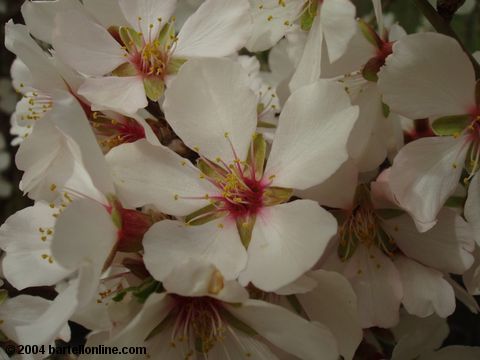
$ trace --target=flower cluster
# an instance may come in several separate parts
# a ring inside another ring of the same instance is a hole
[[[114,356],[120,359],[320,359],[324,360],[385,358],[384,349],[374,339],[382,327],[392,338],[394,360],[446,358],[479,359],[480,349],[461,347],[438,349],[448,333],[444,319],[455,311],[456,297],[475,312],[480,310],[473,296],[480,294],[480,131],[480,88],[475,59],[453,38],[429,31],[408,35],[400,25],[384,21],[380,0],[372,0],[373,20],[358,19],[351,0],[60,0],[25,2],[21,8],[25,24],[6,23],[5,46],[17,56],[11,70],[15,89],[23,95],[12,118],[17,167],[24,173],[19,187],[35,204],[12,215],[0,228],[3,278],[21,293],[14,296],[1,289],[0,329],[4,336],[17,344],[44,345],[71,340],[71,321],[88,328],[87,345],[146,347],[147,354]],[[40,297],[33,289],[49,289],[50,296]],[[463,285],[452,278],[450,274],[463,275]],[[434,338],[427,340],[431,328],[438,329]]]

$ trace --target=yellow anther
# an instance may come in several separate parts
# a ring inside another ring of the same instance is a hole
[[[49,204],[50,208],[53,208],[51,209],[55,208],[55,204],[54,203],[51,203]]]
[[[47,239],[47,237],[46,236],[42,236],[41,239],[42,241],[46,241]]]
[[[225,132],[224,135],[225,138],[228,138],[229,137],[229,133],[227,132]]]
[[[175,194],[174,197],[175,200],[178,200],[179,199],[179,195],[177,194]]]
[[[52,192],[56,190],[57,188],[56,184],[51,184],[50,188],[50,192],[51,190]]]
[[[273,20],[273,16],[271,15],[267,17],[267,21],[272,21]]]

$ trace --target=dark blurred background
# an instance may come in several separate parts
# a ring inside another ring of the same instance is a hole
[[[15,107],[15,95],[8,82],[11,64],[14,59],[13,55],[6,50],[3,43],[4,29],[1,25],[0,30],[2,41],[0,60],[0,136],[5,138],[6,147],[2,150],[2,141],[0,137],[0,158],[2,152],[7,152],[10,156],[12,164],[5,170],[0,169],[0,176],[12,185],[12,190],[10,195],[6,197],[0,197],[0,225],[4,222],[7,217],[30,204],[30,200],[22,195],[18,188],[18,184],[22,174],[14,168],[14,154],[17,148],[10,145],[12,138],[9,132],[10,124],[10,113]],[[480,49],[480,0],[466,0],[465,8],[453,17],[451,25],[462,40],[466,48],[472,52]],[[480,315],[474,315],[463,305],[459,304],[456,313],[449,318],[451,333],[445,344],[480,345]],[[431,29],[419,10],[415,6],[413,0],[383,0],[383,6],[386,13],[386,22],[399,22],[409,33],[414,32],[421,28],[426,30]],[[0,0],[0,15],[2,25],[12,18],[16,22],[23,22],[19,10],[24,0]],[[358,14],[372,16],[371,0],[353,0],[358,9]]]

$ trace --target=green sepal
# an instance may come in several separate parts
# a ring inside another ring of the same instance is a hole
[[[377,241],[377,245],[381,250],[382,248],[383,252],[390,256],[394,254],[397,249],[396,243],[395,242],[392,237],[383,230],[384,229],[380,227],[376,230],[378,231]]]
[[[269,187],[265,189],[263,197],[263,203],[265,206],[269,206],[281,204],[286,202],[290,199],[293,194],[293,189],[284,188],[278,187]]]
[[[252,145],[253,147],[255,175],[257,179],[262,179],[265,162],[267,148],[267,144],[262,134],[255,134],[252,140]],[[247,159],[247,164],[251,164],[252,162],[251,156],[253,151],[249,151]]]
[[[337,253],[340,260],[344,262],[351,258],[359,244],[359,240],[357,236],[352,232],[347,233],[349,234],[345,234],[348,238],[344,239],[340,239],[339,244],[337,249]]]
[[[187,59],[179,58],[174,58],[168,62],[167,69],[167,74],[177,74],[181,67],[186,63]]]
[[[217,219],[225,215],[223,212],[217,211],[214,212],[215,208],[216,208],[214,204],[210,204],[186,216],[185,221],[188,225],[193,226],[202,225],[209,222]]]
[[[277,128],[277,125],[263,121],[258,121],[257,126],[257,127],[266,128],[274,129]]]
[[[224,174],[225,175],[226,175],[226,171],[220,167],[211,162],[208,162],[201,158],[200,157],[197,161],[197,168],[205,175],[210,178],[218,180],[222,180]]]
[[[111,72],[114,76],[123,77],[136,76],[137,74],[137,70],[133,64],[129,63],[124,63]]]
[[[372,27],[362,19],[358,19],[358,25],[362,33],[368,42],[374,46],[378,49],[380,49],[381,48],[383,43],[381,39]]]
[[[132,52],[135,48],[141,48],[143,40],[141,35],[136,31],[128,27],[120,27],[119,30],[119,35],[121,40],[123,44],[126,48],[128,52]]]
[[[163,48],[173,43],[176,38],[175,30],[175,26],[172,25],[174,24],[170,22],[165,24],[159,33],[157,39],[159,45]]]
[[[115,196],[110,194],[111,195],[107,195],[107,199],[112,209],[111,208],[111,213],[110,213],[112,221],[117,228],[120,229],[122,228],[122,218],[119,209],[120,205],[121,206],[118,200]]]
[[[470,117],[467,115],[458,115],[454,116],[448,116],[439,118],[434,121],[432,125],[432,128],[436,135],[443,136],[459,135],[470,123]]]
[[[148,281],[140,286],[137,290],[132,293],[135,297],[140,303],[144,303],[150,295],[154,293],[160,292],[164,289],[161,283],[153,279],[149,283]]]
[[[123,300],[125,297],[127,293],[127,291],[122,291],[120,292],[113,297],[112,300],[115,302],[119,302],[123,301]]]
[[[378,73],[383,65],[384,65],[384,60],[378,57],[373,57],[366,63],[362,70],[362,76],[368,81],[373,82],[377,82],[378,80]]]
[[[255,215],[249,216],[251,215],[245,215],[247,216],[242,216],[237,218],[236,221],[237,229],[243,245],[247,250],[252,237],[252,235],[253,229],[256,221],[256,217]]]
[[[258,103],[257,106],[257,115],[261,114],[265,109],[265,105],[262,103]]]
[[[390,114],[391,110],[390,112],[390,107],[386,104],[382,102],[382,111],[384,118],[388,118]]]
[[[219,312],[222,317],[226,320],[228,324],[248,335],[252,337],[257,336],[258,334],[255,330],[233,315],[227,310],[223,308],[219,308]]]
[[[313,24],[315,18],[317,14],[318,2],[314,1],[310,2],[308,2],[304,5],[309,9],[304,8],[303,13],[300,19],[301,29],[305,31],[309,31],[311,28]]]
[[[374,212],[381,218],[387,220],[395,218],[405,214],[405,211],[400,209],[378,209]]]
[[[157,101],[161,98],[164,93],[165,87],[164,81],[159,77],[155,76],[151,76],[144,78],[143,82],[144,84],[145,91],[148,98],[153,101]]]
[[[0,289],[0,306],[8,297],[8,291],[4,289]]]

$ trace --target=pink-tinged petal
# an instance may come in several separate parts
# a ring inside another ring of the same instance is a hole
[[[317,323],[310,322],[279,306],[257,300],[248,300],[240,306],[226,306],[227,310],[236,317],[256,331],[261,336],[281,349],[304,360],[317,360],[320,353],[325,360],[334,360],[338,358],[338,353],[336,341],[330,331],[323,326]]]
[[[356,10],[352,2],[348,0],[324,0],[320,10],[320,19],[328,52],[329,59],[332,63],[338,60],[347,50],[350,41],[357,31]]]
[[[95,17],[98,22],[108,29],[111,26],[128,26],[128,23],[123,14],[120,7],[119,0],[84,0],[83,3],[84,7],[89,13]]]
[[[119,0],[119,4],[124,16],[130,24],[130,27],[142,33],[145,40],[149,42],[157,38],[159,32],[165,24],[169,21],[175,10],[177,2],[177,0],[164,0],[160,1],[156,0]]]
[[[378,84],[384,100],[390,107],[392,111],[412,119],[467,114],[475,104],[475,76],[473,67],[469,59],[456,40],[450,37],[435,33],[420,33],[403,37],[393,45],[393,54],[387,58],[386,64],[380,72]]]
[[[472,227],[476,242],[479,247],[480,245],[480,173],[477,173],[472,179],[469,185],[468,190],[468,196],[465,205],[464,213],[466,219]]]
[[[0,247],[5,253],[2,262],[2,269],[3,275],[16,289],[21,290],[28,287],[37,286],[51,286],[65,278],[72,272],[60,266],[57,262],[49,261],[51,258],[51,243],[55,221],[53,215],[57,209],[51,209],[46,203],[38,202],[33,206],[23,209],[8,218],[4,224],[0,227]]]
[[[250,0],[251,12],[253,20],[253,27],[251,35],[246,45],[248,50],[254,52],[263,51],[273,47],[279,40],[291,30],[293,24],[301,10],[305,2],[302,0],[290,0],[285,2],[285,6],[280,6],[278,0]]]
[[[335,218],[315,202],[308,200],[300,200],[292,202],[265,208],[257,217],[248,251],[248,261],[246,269],[240,274],[240,282],[245,285],[251,282],[257,287],[266,291],[274,291],[296,280],[314,265],[322,255],[329,242],[336,233],[337,225]]]
[[[320,205],[343,209],[351,209],[353,203],[354,197],[358,182],[358,170],[355,164],[352,160],[347,160],[335,173],[322,183],[311,188],[301,191],[297,191],[296,193],[300,198],[313,200],[317,201]]]
[[[240,160],[246,160],[251,140],[257,126],[257,98],[249,87],[250,80],[247,73],[241,65],[228,59],[195,59],[187,62],[181,69],[178,75],[166,92],[165,96],[164,109],[167,120],[179,137],[190,147],[209,159],[214,160],[219,157],[227,163],[232,162],[235,158],[232,147]]]
[[[106,158],[111,170],[119,198],[125,206],[138,207],[149,204],[155,205],[159,211],[177,216],[184,216],[211,203],[205,198],[207,194],[215,193],[215,188],[206,180],[200,178],[200,172],[187,160],[181,157],[169,149],[162,146],[151,145],[147,140],[140,140],[134,143],[121,145],[114,148],[107,154]]]
[[[5,26],[5,47],[16,55],[26,66],[31,74],[32,82],[24,85],[29,85],[39,90],[48,91],[58,89],[67,89],[65,82],[59,75],[50,56],[45,53],[33,39],[29,34],[26,26],[19,24],[15,24],[10,20]]]
[[[120,45],[109,33],[106,29],[97,23],[87,14],[78,11],[70,10],[58,14],[55,19],[55,30],[53,36],[53,46],[57,55],[62,61],[71,66],[76,70],[87,75],[103,75],[112,71],[127,60],[124,57],[125,52]]]
[[[404,146],[394,159],[390,175],[390,187],[400,205],[413,216],[420,231],[425,231],[431,228],[436,222],[437,215],[447,199],[454,193],[459,181],[468,149],[465,138],[456,139],[452,137],[421,138]]]
[[[252,22],[249,12],[249,5],[248,0],[206,0],[197,10],[193,15],[189,17],[178,34],[178,41],[174,52],[175,56],[190,58],[193,57],[219,57],[231,55],[236,51],[243,47],[251,34]]]
[[[82,5],[76,0],[37,1],[25,1],[21,8],[21,12],[30,33],[38,39],[47,43],[52,44],[52,35],[54,28],[55,17],[58,13],[70,10],[83,11]]]
[[[351,360],[362,339],[363,335],[358,313],[357,304],[357,298],[348,280],[338,273],[321,270],[308,273],[308,276],[314,279],[318,283],[317,287],[310,292],[297,296],[304,309],[312,321],[317,321],[327,327],[334,335],[338,343],[340,354],[347,360]]]
[[[238,277],[239,273],[244,269],[247,261],[247,254],[238,235],[236,224],[225,219],[221,219],[197,226],[188,226],[181,222],[168,220],[162,221],[152,226],[144,237],[143,243],[145,251],[144,258],[145,264],[150,273],[159,281],[163,281],[177,265],[189,259],[200,259],[217,267],[226,280],[232,280]]]
[[[33,91],[33,76],[30,70],[27,66],[21,59],[17,57],[13,62],[11,67],[10,72],[12,79],[12,85],[15,90],[20,93],[24,94],[28,92]]]
[[[404,295],[402,300],[402,304],[409,313],[421,317],[426,317],[435,313],[445,318],[453,313],[455,309],[455,295],[453,289],[447,281],[443,278],[443,274],[436,270],[424,266],[403,256],[399,256],[394,262],[399,272],[402,283]]]
[[[385,228],[405,255],[418,261],[423,264],[443,271],[457,274],[461,274],[471,266],[473,262],[473,257],[471,253],[474,249],[473,233],[469,224],[464,221],[462,217],[453,210],[446,208],[439,213],[437,226],[436,225],[428,231],[422,233],[418,232],[412,220],[407,214],[384,221]]]
[[[265,171],[266,176],[274,176],[272,185],[303,190],[323,182],[333,175],[348,158],[346,146],[347,140],[358,114],[358,107],[351,106],[349,97],[339,84],[325,80],[320,80],[312,84],[304,87],[295,92],[287,101],[280,116],[279,122]]]
[[[115,110],[124,114],[134,114],[140,109],[144,108],[148,105],[148,101],[146,97],[143,81],[141,77],[134,76],[132,77],[120,77],[110,76],[112,77],[90,78],[86,79],[78,91],[79,95],[84,96],[92,105],[95,110]]]
[[[375,326],[379,327],[388,328],[396,325],[399,320],[399,315],[400,305],[403,293],[400,275],[397,270],[392,261],[375,246],[368,248],[362,245],[356,249],[354,254],[348,261],[344,273],[349,280],[357,296],[360,319],[363,328]]]

